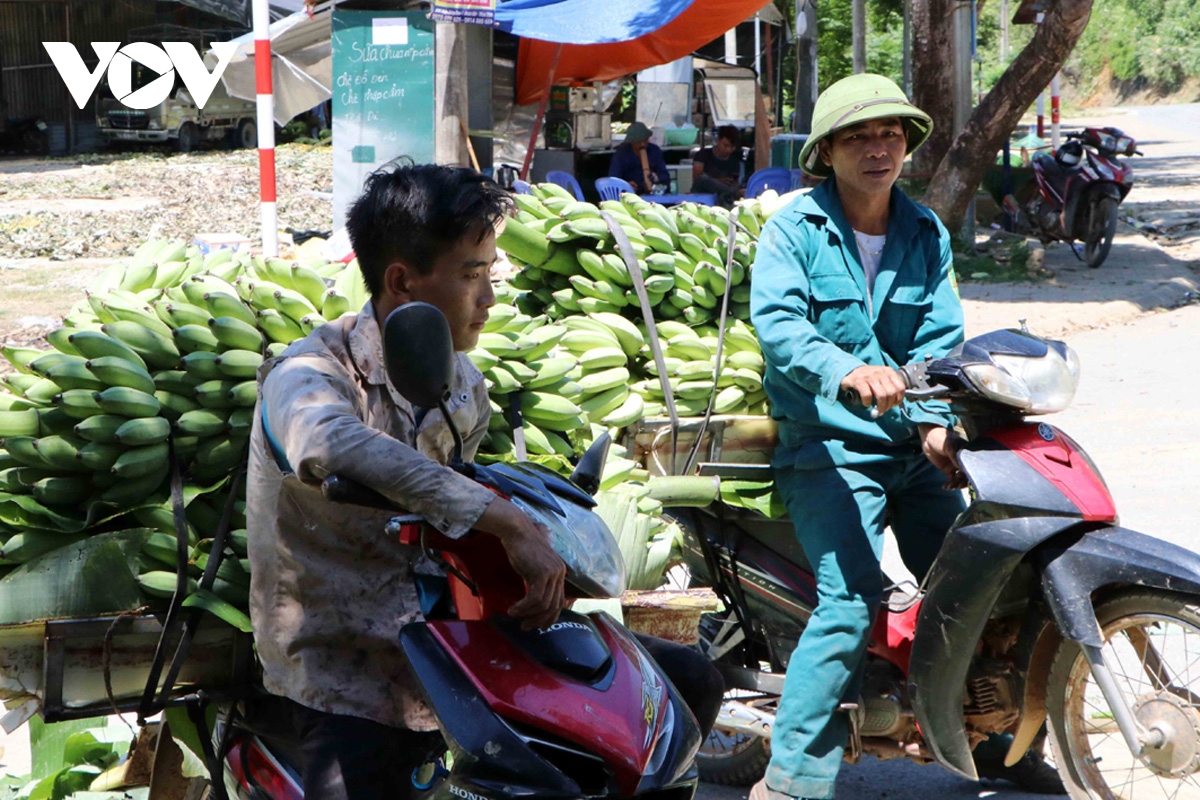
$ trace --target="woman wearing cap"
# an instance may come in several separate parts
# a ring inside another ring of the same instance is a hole
[[[652,135],[651,131],[643,122],[634,122],[628,128],[623,144],[616,148],[610,166],[609,177],[620,178],[632,184],[639,193],[651,193],[655,184],[669,184],[670,178],[661,148],[649,141]]]
[[[905,156],[923,143],[932,128],[930,117],[910,104],[900,88],[883,76],[860,74],[836,82],[817,98],[811,133],[799,157],[804,171],[825,181],[773,215],[762,233],[752,275],[751,312],[767,364],[764,382],[779,426],[780,443],[773,458],[776,483],[817,580],[819,603],[791,658],[772,739],[772,756],[765,778],[751,791],[751,800],[831,798],[848,735],[848,721],[837,705],[858,700],[869,632],[883,595],[880,565],[886,512],[907,566],[920,580],[935,558],[943,537],[965,504],[959,489],[966,483],[954,460],[953,417],[946,403],[907,401],[896,367],[929,356],[942,357],[963,340],[963,317],[955,283],[949,235],[937,217],[895,187]],[[1063,792],[1055,773],[1036,756],[1005,771],[1003,741],[989,748],[996,756],[979,774],[1017,781],[1027,790]],[[842,400],[848,390],[858,393],[861,404]]]

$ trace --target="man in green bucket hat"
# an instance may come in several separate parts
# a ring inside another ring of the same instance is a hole
[[[774,214],[762,231],[752,275],[751,310],[766,362],[765,384],[781,438],[773,458],[775,481],[816,578],[818,605],[791,656],[771,742],[771,759],[764,779],[751,790],[750,800],[831,799],[850,724],[838,704],[858,702],[869,635],[884,593],[880,566],[885,526],[890,523],[906,565],[920,581],[934,561],[945,533],[965,506],[960,489],[966,484],[955,458],[954,418],[944,401],[907,401],[896,367],[928,357],[942,357],[963,340],[963,313],[957,294],[949,235],[937,217],[894,186],[906,156],[926,141],[933,123],[893,82],[879,75],[859,74],[834,83],[816,100],[811,133],[800,154],[800,167],[825,181]],[[1055,771],[1032,752],[1011,768],[1002,767],[1009,738],[996,735],[976,749],[981,777],[1009,779],[1028,791],[1063,793]]]

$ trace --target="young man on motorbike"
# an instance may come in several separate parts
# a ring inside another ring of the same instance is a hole
[[[814,110],[812,132],[800,154],[801,167],[824,183],[772,216],[760,239],[752,277],[752,316],[767,364],[765,383],[779,426],[780,444],[774,456],[775,481],[817,580],[818,605],[791,658],[778,711],[767,774],[752,790],[751,800],[831,797],[850,728],[838,704],[857,701],[869,634],[883,595],[880,565],[885,524],[891,524],[907,567],[920,579],[934,561],[944,535],[965,506],[958,490],[966,483],[954,460],[953,417],[944,402],[907,402],[897,366],[930,356],[941,357],[963,340],[963,317],[954,279],[949,236],[937,217],[895,187],[905,157],[924,142],[933,124],[927,114],[911,105],[892,80],[862,73],[837,82],[820,95]],[[1055,772],[1034,755],[1005,770],[1003,736],[977,749],[981,776],[1012,780],[1026,790],[1063,792]]]
[[[428,754],[434,719],[415,694],[398,639],[400,628],[423,614],[418,577],[438,571],[414,548],[387,539],[382,528],[391,514],[327,501],[312,485],[334,473],[375,490],[452,538],[474,530],[496,535],[527,587],[527,595],[509,610],[529,627],[550,626],[563,608],[565,567],[543,530],[514,505],[446,466],[453,452],[452,431],[439,410],[413,407],[391,386],[384,366],[381,329],[392,309],[416,300],[438,306],[448,321],[457,355],[448,409],[463,437],[464,460],[471,460],[487,428],[490,410],[485,380],[465,354],[475,346],[494,300],[489,271],[497,260],[495,229],[512,206],[507,194],[488,178],[470,170],[430,165],[403,165],[374,173],[348,215],[347,226],[371,299],[361,312],[325,324],[260,369],[260,401],[252,435],[248,485],[249,556],[252,563],[251,614],[265,691],[278,697],[302,744],[305,798],[403,798],[412,791],[411,772]],[[647,638],[643,642],[695,712],[706,734],[718,711],[724,686],[716,669],[688,648]]]

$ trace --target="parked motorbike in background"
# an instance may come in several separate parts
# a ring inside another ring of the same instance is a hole
[[[1063,343],[1008,329],[970,339],[946,357],[903,367],[909,399],[943,397],[959,417],[967,438],[958,459],[970,486],[970,505],[953,525],[920,591],[886,594],[872,633],[860,696],[845,698],[841,709],[850,719],[849,760],[864,754],[936,762],[961,777],[977,778],[972,748],[994,733],[1013,732],[1009,765],[1040,746],[1046,722],[1060,776],[1073,798],[1200,797],[1200,673],[1190,674],[1200,656],[1200,554],[1119,526],[1115,506],[1097,467],[1075,441],[1054,426],[1026,418],[1064,410],[1074,397],[1079,371],[1078,357]],[[750,783],[762,776],[788,661],[817,603],[815,576],[788,522],[720,504],[671,512],[685,529],[685,558],[694,582],[714,586],[728,609],[701,622],[702,646],[733,688],[698,761],[703,777],[725,783]]]
[[[1083,260],[1092,268],[1098,268],[1108,256],[1115,235],[1118,207],[1133,186],[1133,171],[1131,166],[1118,160],[1118,156],[1142,155],[1133,138],[1113,127],[1089,128],[1079,132],[1070,132],[1056,154],[1038,153],[1033,158],[1032,166],[1036,180],[1034,195],[1022,204],[1011,195],[1004,198],[1004,207],[1020,228],[1026,229],[1045,243],[1055,241],[1082,242]]]

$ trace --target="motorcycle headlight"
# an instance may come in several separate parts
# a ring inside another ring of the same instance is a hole
[[[989,399],[1023,410],[1029,409],[1032,401],[1027,387],[1020,381],[995,364],[980,363],[967,366],[962,369],[963,374],[980,394]]]
[[[1035,358],[1002,354],[992,354],[993,362],[1023,387],[1029,400],[1025,410],[1031,414],[1053,413],[1067,408],[1073,399],[1076,390],[1080,368],[1078,358],[1072,349],[1063,344],[1060,348],[1050,347],[1044,356]]]

